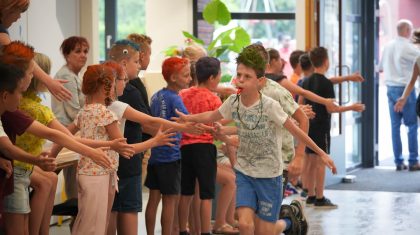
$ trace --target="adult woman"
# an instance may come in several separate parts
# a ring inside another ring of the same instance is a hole
[[[82,37],[73,36],[64,40],[60,48],[63,55],[67,63],[59,70],[55,76],[55,79],[59,79],[65,81],[64,86],[67,89],[72,93],[72,98],[65,102],[61,102],[56,99],[52,99],[52,109],[58,121],[66,126],[72,123],[80,109],[83,107],[85,98],[81,91],[81,87],[82,81],[78,75],[81,70],[85,65],[87,60],[87,54],[89,50],[89,45],[86,39]],[[65,168],[63,172],[66,181],[65,190],[68,198],[77,198],[76,177],[76,167]]]
[[[394,107],[395,112],[402,112],[403,109],[407,101],[407,99],[409,95],[413,89],[416,81],[420,74],[420,57],[419,55],[416,59],[416,63],[414,64],[413,69],[412,76],[410,81],[405,88],[403,95],[399,98]],[[414,43],[420,45],[420,28],[416,30],[415,29],[413,38]]]
[[[15,22],[20,18],[21,14],[27,10],[29,6],[29,0],[2,0],[0,4],[0,46],[4,45],[8,45],[11,41],[9,34],[7,29]],[[72,95],[62,84],[64,81],[52,79],[49,75],[44,72],[39,66],[35,64],[34,74],[47,88],[58,100],[65,100],[69,99]]]

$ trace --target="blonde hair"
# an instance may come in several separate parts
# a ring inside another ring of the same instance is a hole
[[[150,49],[152,41],[152,40],[149,36],[142,34],[132,33],[127,36],[127,39],[135,43],[140,47],[138,51],[145,52],[145,49],[148,48]]]
[[[44,54],[40,53],[35,53],[35,55],[33,59],[35,62],[45,73],[50,74],[51,68],[51,61],[49,57]],[[35,75],[33,79],[32,79],[27,91],[37,91],[38,86],[40,82],[40,81]]]
[[[182,57],[185,58],[189,59],[191,62],[195,62],[202,57],[206,56],[207,54],[206,50],[201,46],[197,44],[192,44],[186,47],[185,48],[182,53]]]

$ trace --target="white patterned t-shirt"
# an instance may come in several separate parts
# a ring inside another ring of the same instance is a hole
[[[272,178],[282,175],[283,164],[282,159],[282,126],[288,117],[278,102],[262,94],[261,100],[246,108],[238,98],[237,100],[237,95],[232,95],[223,103],[219,110],[224,119],[230,119],[234,120],[235,124],[238,128],[238,134],[240,142],[237,152],[237,161],[234,168],[244,174],[256,178]]]

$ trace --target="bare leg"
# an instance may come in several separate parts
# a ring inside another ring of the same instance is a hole
[[[255,234],[258,235],[275,235],[275,231],[276,223],[265,221],[256,216],[255,219]]]
[[[253,209],[248,207],[240,207],[236,209],[238,214],[239,224],[239,230],[241,235],[253,235],[255,230],[254,221],[255,214]]]
[[[308,178],[307,182],[308,190],[308,196],[315,196],[315,180],[317,168],[317,160],[316,155],[312,154],[308,154],[308,171]]]
[[[31,181],[30,185],[34,190],[32,197],[30,201],[31,211],[29,215],[29,233],[32,235],[49,235],[49,228],[52,211],[54,204],[55,195],[57,184],[58,179],[57,175],[53,172],[46,172],[39,168],[35,166],[34,170],[31,176]]]
[[[276,235],[278,234],[282,234],[283,232],[286,228],[286,224],[284,220],[282,219],[283,220],[278,220],[275,225],[275,233]]]
[[[201,209],[200,213],[201,223],[201,233],[210,233],[211,229],[211,221],[212,203],[212,199],[203,199],[205,200],[201,200]]]
[[[316,169],[316,198],[318,199],[322,199],[324,195],[323,193],[324,191],[325,170],[325,165],[322,161],[320,157],[317,156],[316,158],[317,162]]]
[[[117,222],[117,226],[118,234],[121,235],[134,235],[138,234],[138,213],[136,212],[120,212],[118,213]]]
[[[190,206],[192,198],[192,196],[186,196],[182,195],[179,202],[178,214],[179,224],[179,231],[182,232],[187,230],[187,226],[189,211]]]
[[[195,188],[195,192],[193,197],[191,205],[192,213],[190,211],[190,217],[192,214],[192,218],[194,225],[193,224],[194,229],[191,235],[200,235],[201,230],[202,232],[201,223],[201,215],[200,217],[201,211],[201,200],[199,196],[199,184],[197,180],[196,181]]]
[[[149,195],[148,203],[147,203],[145,215],[146,219],[146,230],[148,235],[153,235],[154,233],[156,221],[156,217],[157,209],[161,199],[161,195],[159,190],[150,190]]]
[[[226,224],[227,213],[231,206],[230,205],[236,190],[235,175],[224,167],[219,165],[217,171],[216,181],[221,187],[221,188],[217,202],[216,215],[214,227],[215,229],[219,228],[225,224]],[[234,219],[231,214],[231,223]]]
[[[3,213],[3,217],[5,226],[5,230],[6,234],[21,235],[29,235],[28,222],[29,218],[28,214],[23,214],[7,213]]]
[[[162,198],[162,214],[161,218],[162,234],[165,235],[171,235],[172,230],[173,220],[174,214],[176,210],[176,201],[180,200],[178,195],[163,195]]]

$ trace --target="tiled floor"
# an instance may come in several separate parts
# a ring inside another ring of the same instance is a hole
[[[367,234],[372,235],[391,235],[395,234],[412,235],[420,234],[420,193],[406,193],[345,191],[327,190],[324,194],[334,202],[338,204],[338,209],[333,210],[305,208],[305,213],[309,222],[309,235],[363,235]],[[60,227],[51,227],[50,235],[69,235],[68,225]],[[139,216],[139,230],[138,234],[146,234],[144,222],[144,212]],[[293,198],[285,198],[285,203],[289,203]],[[147,195],[145,192],[144,197],[144,204],[147,203]],[[160,228],[155,229],[156,234],[160,234]],[[159,217],[156,221],[160,221]]]

